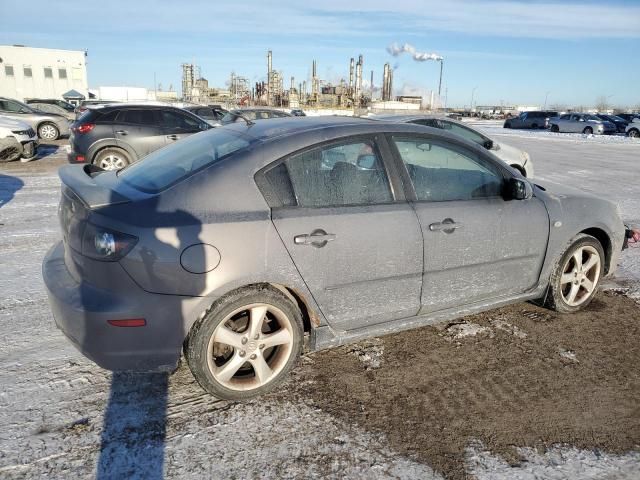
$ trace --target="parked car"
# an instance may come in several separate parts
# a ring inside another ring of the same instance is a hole
[[[534,129],[543,128],[548,128],[550,119],[558,116],[558,113],[554,111],[525,111],[515,117],[509,118],[504,122],[504,128],[510,128],[517,129],[530,128]]]
[[[302,109],[292,109],[290,113],[291,113],[292,116],[306,116],[306,115]]]
[[[70,147],[67,160],[71,163],[92,163],[105,170],[119,170],[156,150],[192,134],[212,127],[204,120],[191,113],[178,108],[168,106],[125,104],[113,104],[108,106],[88,108],[71,126]]]
[[[636,121],[640,121],[640,114],[636,113],[619,113],[615,115],[625,120],[630,123]]]
[[[21,145],[15,138],[10,136],[11,137],[0,137],[0,163],[4,163],[13,161],[17,160],[21,157],[23,149]],[[0,196],[0,207],[4,202],[5,204],[3,196]]]
[[[218,107],[212,107],[196,105],[194,106],[190,106],[184,107],[184,110],[188,111],[196,115],[205,120],[212,125],[218,124],[227,112],[228,111]]]
[[[236,122],[242,122],[247,120],[252,121],[285,117],[291,117],[291,114],[279,110],[268,108],[244,108],[242,109],[233,109],[226,113],[220,121],[220,125],[224,125]]]
[[[594,297],[602,278],[616,270],[626,231],[615,204],[582,192],[548,184],[537,186],[516,173],[482,147],[450,132],[411,124],[336,117],[309,117],[230,125],[200,133],[157,151],[118,173],[74,166],[61,167],[62,195],[59,210],[63,241],[54,245],[43,260],[43,275],[56,324],[82,352],[102,367],[113,370],[174,370],[184,349],[188,365],[201,386],[220,399],[244,399],[274,389],[292,369],[303,349],[316,350],[452,319],[512,303],[538,299],[559,312],[572,313],[585,308]],[[327,158],[341,158],[329,169],[324,167]]]
[[[570,113],[561,116],[550,121],[550,131],[555,132],[580,133],[587,134],[612,134],[617,132],[616,126],[611,122],[602,120],[593,114],[581,113]]]
[[[428,115],[379,115],[368,117],[370,119],[378,119],[384,121],[411,123],[446,130],[454,134],[458,135],[479,145],[488,150],[501,160],[519,172],[526,177],[532,177],[534,173],[533,166],[530,156],[527,152],[523,151],[504,143],[500,143],[488,137],[477,130],[461,122],[459,122],[447,117]]]
[[[71,121],[75,120],[75,113],[72,111],[70,112],[63,108],[55,104],[49,103],[42,103],[32,102],[28,105],[39,112],[48,113],[59,115],[64,117],[68,120]]]
[[[615,125],[616,129],[618,133],[625,133],[627,126],[629,122],[622,118],[615,115],[600,114],[596,114],[596,117],[603,121],[607,121]]]
[[[32,98],[30,99],[26,99],[24,102],[30,105],[33,104],[46,104],[55,105],[63,109],[69,113],[73,113],[76,107],[70,103],[63,100],[55,99],[46,99]]]
[[[632,122],[628,124],[625,131],[626,135],[630,137],[636,138],[640,138],[640,121],[635,121],[637,122]]]
[[[55,114],[41,112],[25,104],[14,99],[0,97],[0,116],[2,116],[19,120],[27,124],[37,132],[39,138],[46,140],[55,140],[62,136],[67,136],[69,133],[69,122],[65,117]]]
[[[19,158],[26,160],[34,159],[37,155],[38,139],[36,132],[31,126],[21,121],[6,117],[0,115],[0,138],[13,138],[21,146],[19,147],[20,153]]]

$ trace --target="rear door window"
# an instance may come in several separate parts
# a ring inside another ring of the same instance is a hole
[[[166,128],[166,133],[191,133],[200,131],[200,122],[192,117],[176,111],[170,110],[162,110],[160,114],[162,126]]]
[[[282,204],[286,206],[297,205],[301,207],[323,207],[388,203],[394,200],[381,156],[373,140],[359,140],[346,143],[323,146],[294,155],[266,173],[266,177]]]
[[[123,123],[145,125],[154,125],[158,123],[155,120],[154,112],[152,110],[134,109],[123,110],[119,118],[119,122]]]

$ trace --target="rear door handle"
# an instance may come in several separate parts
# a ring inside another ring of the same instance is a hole
[[[453,233],[455,230],[463,227],[463,224],[457,223],[450,218],[447,218],[440,222],[433,223],[429,225],[429,230],[434,232],[441,231],[445,233]]]
[[[118,130],[114,132],[117,134],[123,135],[127,135],[129,133],[125,130]]]
[[[294,238],[294,244],[299,245],[310,245],[319,248],[324,247],[327,243],[336,239],[336,235],[328,233],[321,229],[316,229],[310,234],[306,234],[296,235]]]
[[[178,140],[178,136],[174,134],[170,135],[168,135],[167,138],[173,140]]]

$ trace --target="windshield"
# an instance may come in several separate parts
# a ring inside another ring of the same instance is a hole
[[[248,146],[251,142],[234,132],[230,132],[223,129],[214,129],[194,135],[156,151],[119,172],[118,176],[126,183],[141,191],[148,193],[156,193],[165,189],[203,169]]]

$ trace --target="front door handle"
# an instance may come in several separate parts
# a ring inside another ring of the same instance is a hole
[[[294,238],[294,244],[299,245],[310,245],[314,247],[319,248],[324,247],[327,243],[336,239],[336,235],[328,233],[321,229],[316,229],[310,234],[306,234],[296,235]]]
[[[173,140],[178,140],[178,136],[174,134],[170,134],[172,135],[168,135],[167,138]]]
[[[455,230],[463,227],[463,225],[454,221],[454,220],[450,218],[446,218],[441,222],[433,223],[429,225],[429,230],[434,232],[441,231],[448,234],[453,233]]]
[[[129,133],[125,130],[118,130],[114,132],[117,134],[123,135],[127,135]]]

